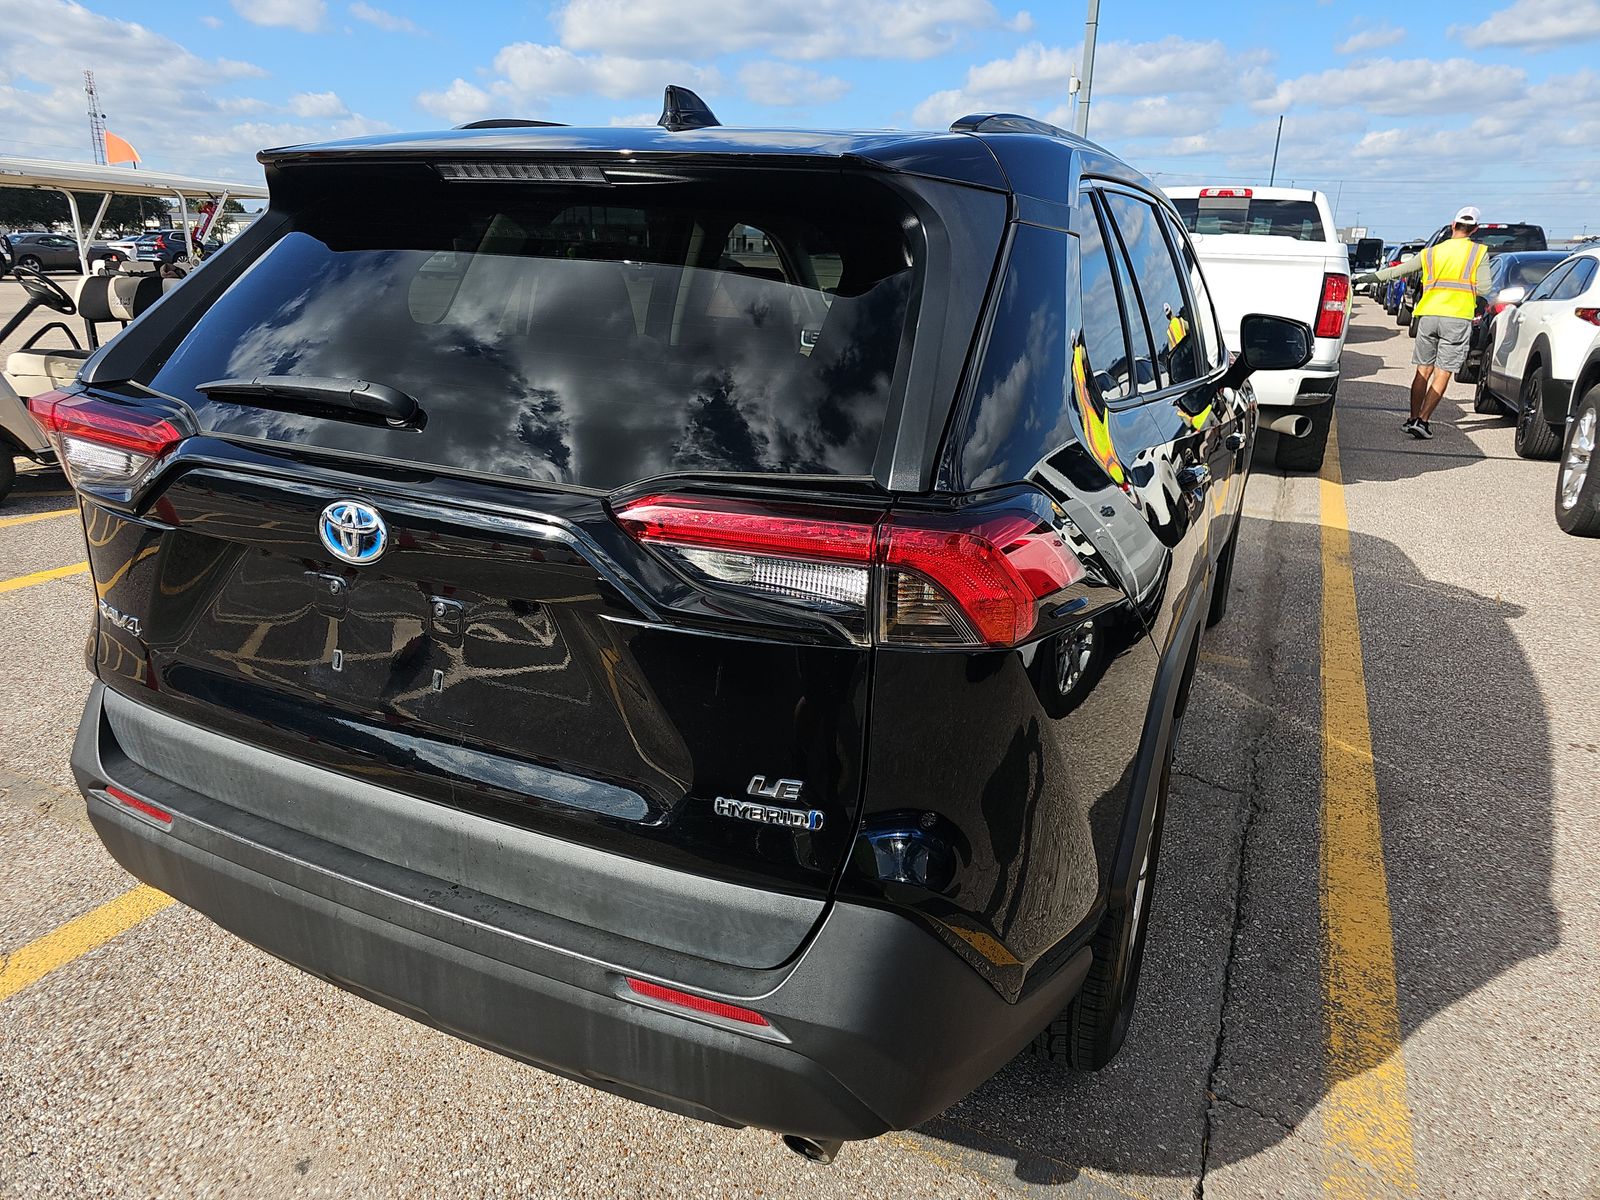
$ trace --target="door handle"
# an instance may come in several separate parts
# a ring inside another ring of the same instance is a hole
[[[1181,489],[1186,493],[1195,493],[1203,491],[1210,485],[1212,478],[1209,468],[1203,465],[1196,465],[1180,470],[1177,474],[1177,480]]]
[[[1242,432],[1236,430],[1228,434],[1224,441],[1224,445],[1229,451],[1237,453],[1244,448],[1246,439]]]

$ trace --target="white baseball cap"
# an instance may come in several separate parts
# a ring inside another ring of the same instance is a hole
[[[1478,208],[1470,205],[1462,207],[1456,215],[1453,222],[1455,224],[1476,226],[1480,221],[1480,212]]]

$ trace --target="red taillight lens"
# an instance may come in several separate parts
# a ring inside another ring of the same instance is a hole
[[[1579,307],[1574,310],[1575,315],[1581,320],[1596,326],[1600,326],[1600,308],[1590,307]]]
[[[886,641],[975,641],[994,646],[1014,645],[1027,637],[1038,621],[1038,603],[1084,577],[1084,567],[1055,530],[1032,513],[1009,513],[972,526],[958,516],[891,516],[883,525],[880,559],[888,571],[883,631]],[[962,636],[961,623],[969,627],[972,638]],[[936,585],[931,592],[923,581]]]
[[[1252,198],[1253,190],[1249,188],[1235,187],[1233,188],[1202,188],[1199,194],[1201,198]]]
[[[105,789],[107,795],[121,805],[153,821],[165,826],[170,826],[173,820],[172,814],[113,785],[108,785]]]
[[[716,498],[651,495],[625,504],[615,513],[624,530],[708,581],[827,612],[863,645],[876,633],[887,643],[1012,646],[1027,637],[1038,623],[1040,603],[1084,577],[1085,568],[1052,525],[1048,501],[1038,494],[1018,498],[1002,508],[950,514],[899,514],[889,517]]]
[[[1325,274],[1314,336],[1320,338],[1340,337],[1344,327],[1346,306],[1349,295],[1349,276],[1340,274]]]
[[[48,392],[30,398],[28,408],[54,444],[59,458],[74,485],[130,486],[185,436],[166,419],[90,396]]]
[[[646,998],[696,1012],[756,1026],[766,1027],[771,1023],[760,1013],[724,1002],[685,992],[648,981],[628,977],[625,982],[631,991]]]

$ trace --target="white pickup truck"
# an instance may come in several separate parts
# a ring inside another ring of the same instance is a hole
[[[1203,265],[1227,346],[1237,350],[1241,318],[1250,313],[1263,313],[1296,318],[1311,324],[1315,337],[1312,359],[1300,370],[1258,374],[1252,380],[1264,425],[1280,432],[1275,463],[1285,469],[1314,470],[1321,468],[1330,428],[1350,305],[1350,272],[1347,249],[1339,239],[1325,194],[1301,188],[1235,187],[1174,187],[1166,189],[1187,228]]]

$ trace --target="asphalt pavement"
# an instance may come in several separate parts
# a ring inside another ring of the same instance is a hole
[[[1400,434],[1411,342],[1370,302],[1358,301],[1338,400],[1337,459],[1322,478],[1280,475],[1257,455],[1227,618],[1206,639],[1169,807],[1138,1012],[1121,1058],[1089,1077],[1022,1057],[924,1128],[846,1147],[833,1167],[806,1164],[767,1133],[705,1127],[544,1074],[400,1018],[281,964],[180,907],[138,894],[88,831],[65,761],[88,681],[81,654],[92,592],[83,574],[8,585],[83,561],[79,528],[57,475],[28,471],[0,515],[0,955],[0,1197],[997,1197],[1600,1196],[1600,572],[1600,541],[1566,538],[1553,523],[1554,465],[1516,459],[1508,420],[1472,415],[1468,387],[1454,384],[1426,444]]]

